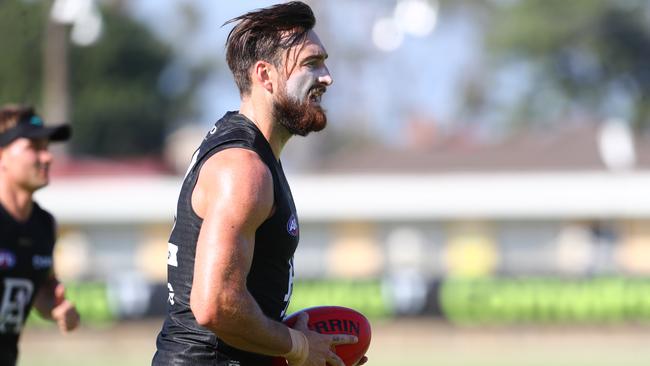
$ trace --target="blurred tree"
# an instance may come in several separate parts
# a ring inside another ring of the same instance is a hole
[[[500,71],[521,72],[527,76],[519,78],[519,82],[527,83],[522,93],[517,96],[519,102],[514,114],[515,119],[527,121],[561,119],[572,113],[593,119],[600,119],[615,116],[629,119],[637,131],[650,129],[650,35],[650,3],[646,0],[584,0],[574,1],[552,0],[522,0],[518,1],[495,1],[475,5],[489,12],[485,26],[489,50],[495,58],[496,69],[491,70],[495,76]],[[482,107],[491,107],[487,98],[476,97],[477,83],[470,85],[468,104],[485,103]],[[494,90],[489,82],[483,85],[483,93],[490,94],[500,92]]]
[[[4,104],[8,102],[31,102],[40,101],[41,81],[42,74],[41,70],[42,56],[41,47],[44,30],[43,19],[45,19],[45,8],[41,6],[28,5],[16,0],[12,1],[0,1],[0,44],[2,48],[2,57],[0,57],[0,102]]]
[[[75,131],[70,145],[72,154],[108,157],[123,157],[159,154],[162,150],[166,130],[180,117],[193,113],[191,101],[203,71],[189,70],[191,81],[179,92],[166,92],[159,86],[161,77],[166,68],[173,64],[173,55],[167,46],[155,39],[148,29],[126,16],[119,6],[106,6],[102,8],[103,34],[97,42],[87,47],[71,45],[69,58],[71,105],[71,122]],[[0,98],[3,103],[12,101],[42,106],[42,75],[43,38],[50,5],[49,1],[12,1],[0,1],[0,43],[5,51],[0,59]]]

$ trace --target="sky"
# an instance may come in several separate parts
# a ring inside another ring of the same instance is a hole
[[[461,82],[480,59],[481,47],[478,31],[466,17],[458,13],[439,13],[433,33],[421,37],[405,35],[400,47],[392,51],[382,51],[373,42],[373,27],[378,19],[392,17],[397,0],[364,1],[360,0],[308,1],[317,16],[316,30],[330,54],[328,65],[335,82],[325,95],[323,104],[328,111],[330,124],[342,129],[352,120],[356,129],[372,134],[387,144],[399,145],[401,132],[408,116],[414,114],[426,117],[444,129],[453,125],[460,107]],[[177,52],[177,62],[190,64],[204,62],[225,65],[224,43],[230,27],[220,27],[224,22],[253,9],[273,5],[275,1],[250,0],[246,1],[168,0],[163,7],[159,0],[134,0],[127,2],[131,15],[146,24],[164,41],[171,45]],[[239,97],[230,72],[212,72],[201,89],[198,98],[199,122],[207,126],[223,115],[225,111],[238,109]],[[187,12],[188,5],[194,6],[195,12]],[[188,17],[197,22],[187,22]]]

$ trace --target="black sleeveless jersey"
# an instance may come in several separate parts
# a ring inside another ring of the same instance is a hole
[[[293,255],[298,243],[299,235],[297,216],[291,193],[280,163],[276,160],[266,139],[254,124],[244,116],[236,112],[229,112],[215,123],[194,155],[183,182],[177,206],[176,218],[168,244],[168,314],[156,341],[157,349],[152,365],[214,365],[263,366],[272,364],[270,357],[247,352],[231,347],[209,330],[198,325],[190,308],[190,295],[193,279],[196,246],[202,222],[192,208],[191,197],[203,163],[213,155],[229,148],[242,148],[255,151],[272,173],[274,193],[274,212],[256,231],[254,252],[251,267],[247,279],[247,288],[267,317],[279,321],[284,317],[292,291],[293,267]]]
[[[17,354],[17,345],[20,333],[31,308],[35,294],[49,275],[52,265],[52,255],[55,239],[55,223],[52,216],[34,203],[30,218],[24,223],[16,221],[0,203],[0,365],[14,365]]]

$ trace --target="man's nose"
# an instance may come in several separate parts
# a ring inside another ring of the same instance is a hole
[[[333,79],[330,73],[328,68],[326,66],[322,69],[324,69],[323,73],[320,75],[318,79],[319,83],[326,84],[324,85],[329,86],[333,83]]]
[[[53,159],[53,155],[47,148],[40,151],[40,153],[41,161],[44,163],[51,163]]]

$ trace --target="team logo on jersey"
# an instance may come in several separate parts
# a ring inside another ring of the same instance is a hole
[[[32,245],[32,241],[31,238],[25,237],[21,237],[19,238],[18,239],[18,245],[22,247],[29,247]]]
[[[287,226],[287,230],[290,235],[295,236],[293,237],[298,236],[299,232],[298,222],[294,214],[292,214],[288,221]]]
[[[9,269],[13,268],[16,264],[16,257],[13,252],[4,249],[0,249],[0,269],[8,270]]]
[[[52,267],[52,257],[48,256],[34,255],[32,259],[33,267],[36,269],[41,269],[48,268]]]

